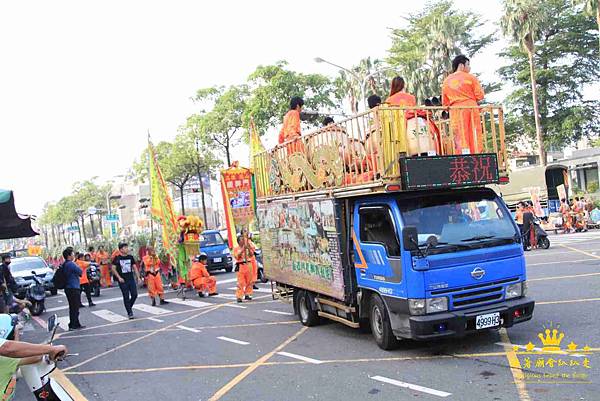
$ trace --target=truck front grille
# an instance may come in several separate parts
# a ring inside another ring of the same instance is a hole
[[[433,291],[431,292],[432,296],[448,296],[451,309],[460,309],[468,307],[477,306],[495,302],[502,300],[504,296],[505,283],[506,284],[518,281],[518,276],[514,278],[506,279],[488,283],[462,287],[458,288]]]

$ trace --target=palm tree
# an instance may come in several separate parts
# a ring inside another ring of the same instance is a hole
[[[591,16],[595,16],[597,22],[599,33],[599,48],[600,46],[600,9],[598,0],[573,0],[573,4],[583,4],[585,13]]]
[[[545,17],[543,6],[539,1],[533,0],[504,0],[504,14],[501,21],[501,26],[505,35],[511,37],[513,41],[522,45],[528,55],[532,93],[535,125],[536,129],[536,138],[539,151],[540,162],[544,167],[547,163],[539,112],[536,73],[534,58],[535,52],[535,37],[544,23]]]

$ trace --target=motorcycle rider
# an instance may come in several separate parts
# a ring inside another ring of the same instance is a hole
[[[50,359],[54,360],[58,357],[67,353],[67,348],[63,345],[53,346],[55,345],[33,344],[19,341],[15,339],[17,331],[16,328],[16,316],[12,316],[7,314],[0,314],[0,387],[3,391],[3,396],[2,400],[10,401],[14,396],[16,381],[16,371],[20,366],[38,363],[43,355],[49,355]]]

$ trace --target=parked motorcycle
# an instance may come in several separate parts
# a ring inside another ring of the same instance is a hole
[[[86,270],[86,274],[88,278],[93,296],[96,297],[100,297],[101,277],[100,267],[96,263],[91,263],[89,267]]]
[[[39,401],[72,401],[75,399],[53,378],[49,376],[56,368],[56,362],[51,360],[46,354],[37,364],[25,365],[20,367],[21,374],[27,384],[29,389]],[[53,315],[48,319],[47,328],[50,335],[47,343],[51,345],[58,326],[57,315]]]
[[[26,299],[32,304],[29,307],[32,316],[36,316],[40,315],[44,311],[45,307],[45,303],[46,293],[43,280],[40,277],[36,276],[34,271],[32,271],[33,277],[34,282],[29,285],[26,292]]]

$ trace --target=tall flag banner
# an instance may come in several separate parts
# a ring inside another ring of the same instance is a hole
[[[252,184],[252,173],[250,169],[239,167],[238,163],[234,162],[230,168],[221,171],[221,187],[225,214],[228,231],[229,246],[233,246],[237,245],[236,237],[236,227],[248,227],[250,223],[254,220],[255,210],[253,200],[254,196],[254,192]]]
[[[148,141],[149,169],[151,193],[151,217],[162,226],[162,242],[163,246],[169,255],[173,265],[177,266],[178,272],[181,276],[181,269],[187,270],[187,266],[179,266],[175,259],[178,254],[178,238],[179,240],[178,228],[171,197],[161,172],[152,143]]]
[[[250,169],[254,170],[255,166],[254,165],[254,158],[256,155],[265,151],[265,147],[263,145],[255,125],[253,118],[250,118],[250,130],[249,134],[250,152]]]
[[[249,164],[252,171],[254,174],[255,169],[254,162],[254,158],[256,155],[265,151],[265,148],[261,140],[255,125],[253,118],[251,116],[250,123],[250,162]],[[255,214],[257,210],[256,195],[256,184],[255,177],[252,173],[252,200],[253,206]]]

